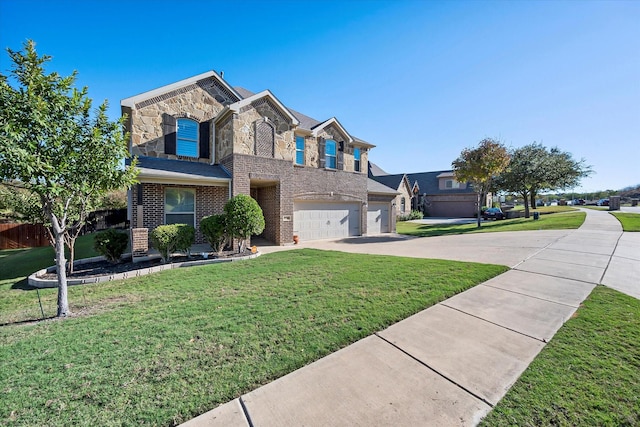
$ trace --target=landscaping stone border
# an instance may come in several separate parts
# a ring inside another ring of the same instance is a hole
[[[122,280],[130,278],[143,276],[161,271],[184,267],[196,266],[200,265],[247,260],[255,258],[261,255],[260,251],[240,257],[217,258],[178,262],[163,264],[156,266],[143,268],[126,272],[94,277],[71,279],[67,280],[67,286],[106,282],[116,280]],[[54,288],[58,286],[58,282],[54,279],[41,279],[36,276],[56,271],[55,265],[44,269],[39,270],[28,277],[28,284],[35,288]],[[106,260],[104,256],[89,258],[79,260],[74,263],[75,267],[86,263]],[[149,258],[161,258],[157,255]],[[125,254],[123,258],[130,256],[130,254]]]

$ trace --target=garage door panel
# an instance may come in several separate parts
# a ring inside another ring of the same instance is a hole
[[[305,202],[296,202],[294,205],[294,231],[299,235],[301,240],[313,240],[346,237],[360,234],[359,204],[353,203],[337,203]]]
[[[370,203],[368,207],[367,218],[367,234],[371,235],[389,232],[389,208],[387,203]]]

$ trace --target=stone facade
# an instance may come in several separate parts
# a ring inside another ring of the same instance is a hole
[[[191,161],[222,166],[232,177],[228,186],[198,185],[197,178],[193,178],[185,185],[178,185],[170,173],[164,178],[141,176],[139,196],[137,187],[132,188],[130,212],[132,227],[148,228],[150,232],[157,226],[165,223],[164,200],[166,187],[192,188],[196,193],[196,243],[203,243],[204,239],[199,230],[199,222],[203,216],[220,213],[230,196],[247,193],[259,202],[265,217],[264,238],[279,245],[291,243],[293,233],[294,201],[337,202],[359,203],[361,207],[361,232],[366,235],[367,173],[368,143],[348,143],[351,138],[336,122],[331,122],[315,135],[311,129],[297,130],[294,117],[270,94],[260,95],[241,101],[215,74],[209,77],[181,86],[177,84],[163,92],[156,90],[147,98],[142,95],[124,100],[122,110],[127,116],[126,127],[130,135],[130,150],[133,155]],[[185,117],[200,123],[201,145],[206,141],[206,130],[209,129],[209,155],[201,158],[187,158],[171,154],[165,143],[168,117],[175,122],[178,118]],[[337,169],[324,169],[324,143],[328,138],[342,144],[338,154]],[[294,165],[296,157],[296,133],[305,137],[305,165]],[[360,171],[355,171],[354,150],[357,146],[361,150]],[[203,130],[203,122],[210,126]]]
[[[208,121],[215,117],[231,100],[229,95],[222,96],[223,88],[212,79],[208,79],[178,91],[136,104],[136,108],[123,108],[123,113],[128,115],[127,129],[130,133],[131,154],[137,155],[166,158],[179,158],[175,155],[165,153],[164,134],[164,125],[163,120],[166,114],[176,118],[185,117],[201,122]],[[204,162],[212,160],[208,159],[190,159]]]

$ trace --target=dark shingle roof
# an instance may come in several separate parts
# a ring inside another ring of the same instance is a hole
[[[400,194],[396,189],[386,186],[381,183],[369,178],[367,182],[367,189],[368,193],[372,194],[376,194],[395,195]]]
[[[368,162],[369,168],[369,172],[370,176],[376,176],[389,175],[386,171],[382,170],[379,166],[374,163],[370,161]]]
[[[395,189],[399,188],[403,180],[405,174],[396,174],[392,175],[372,176],[370,178],[384,185]]]
[[[192,178],[197,177],[217,179],[230,179],[231,177],[224,168],[218,165],[212,165],[204,163],[158,158],[153,157],[139,156],[137,167],[142,175],[153,175],[159,177],[174,178],[187,177]],[[126,164],[131,164],[128,158]]]
[[[412,187],[417,180],[420,194],[434,195],[443,194],[459,194],[474,193],[474,190],[468,184],[466,189],[451,189],[441,190],[439,187],[439,182],[438,175],[445,173],[451,173],[451,170],[443,170],[439,171],[427,172],[406,174]]]

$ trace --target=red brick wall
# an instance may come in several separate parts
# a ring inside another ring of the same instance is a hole
[[[213,214],[219,214],[224,212],[224,206],[228,199],[228,187],[210,186],[190,186],[159,184],[142,183],[143,193],[142,197],[143,203],[143,227],[148,228],[150,232],[158,226],[164,224],[164,189],[168,187],[191,188],[195,188],[196,192],[196,225],[196,243],[206,243],[199,229],[199,224],[202,217]],[[136,187],[133,190],[131,227],[136,228],[137,226],[138,200]]]

